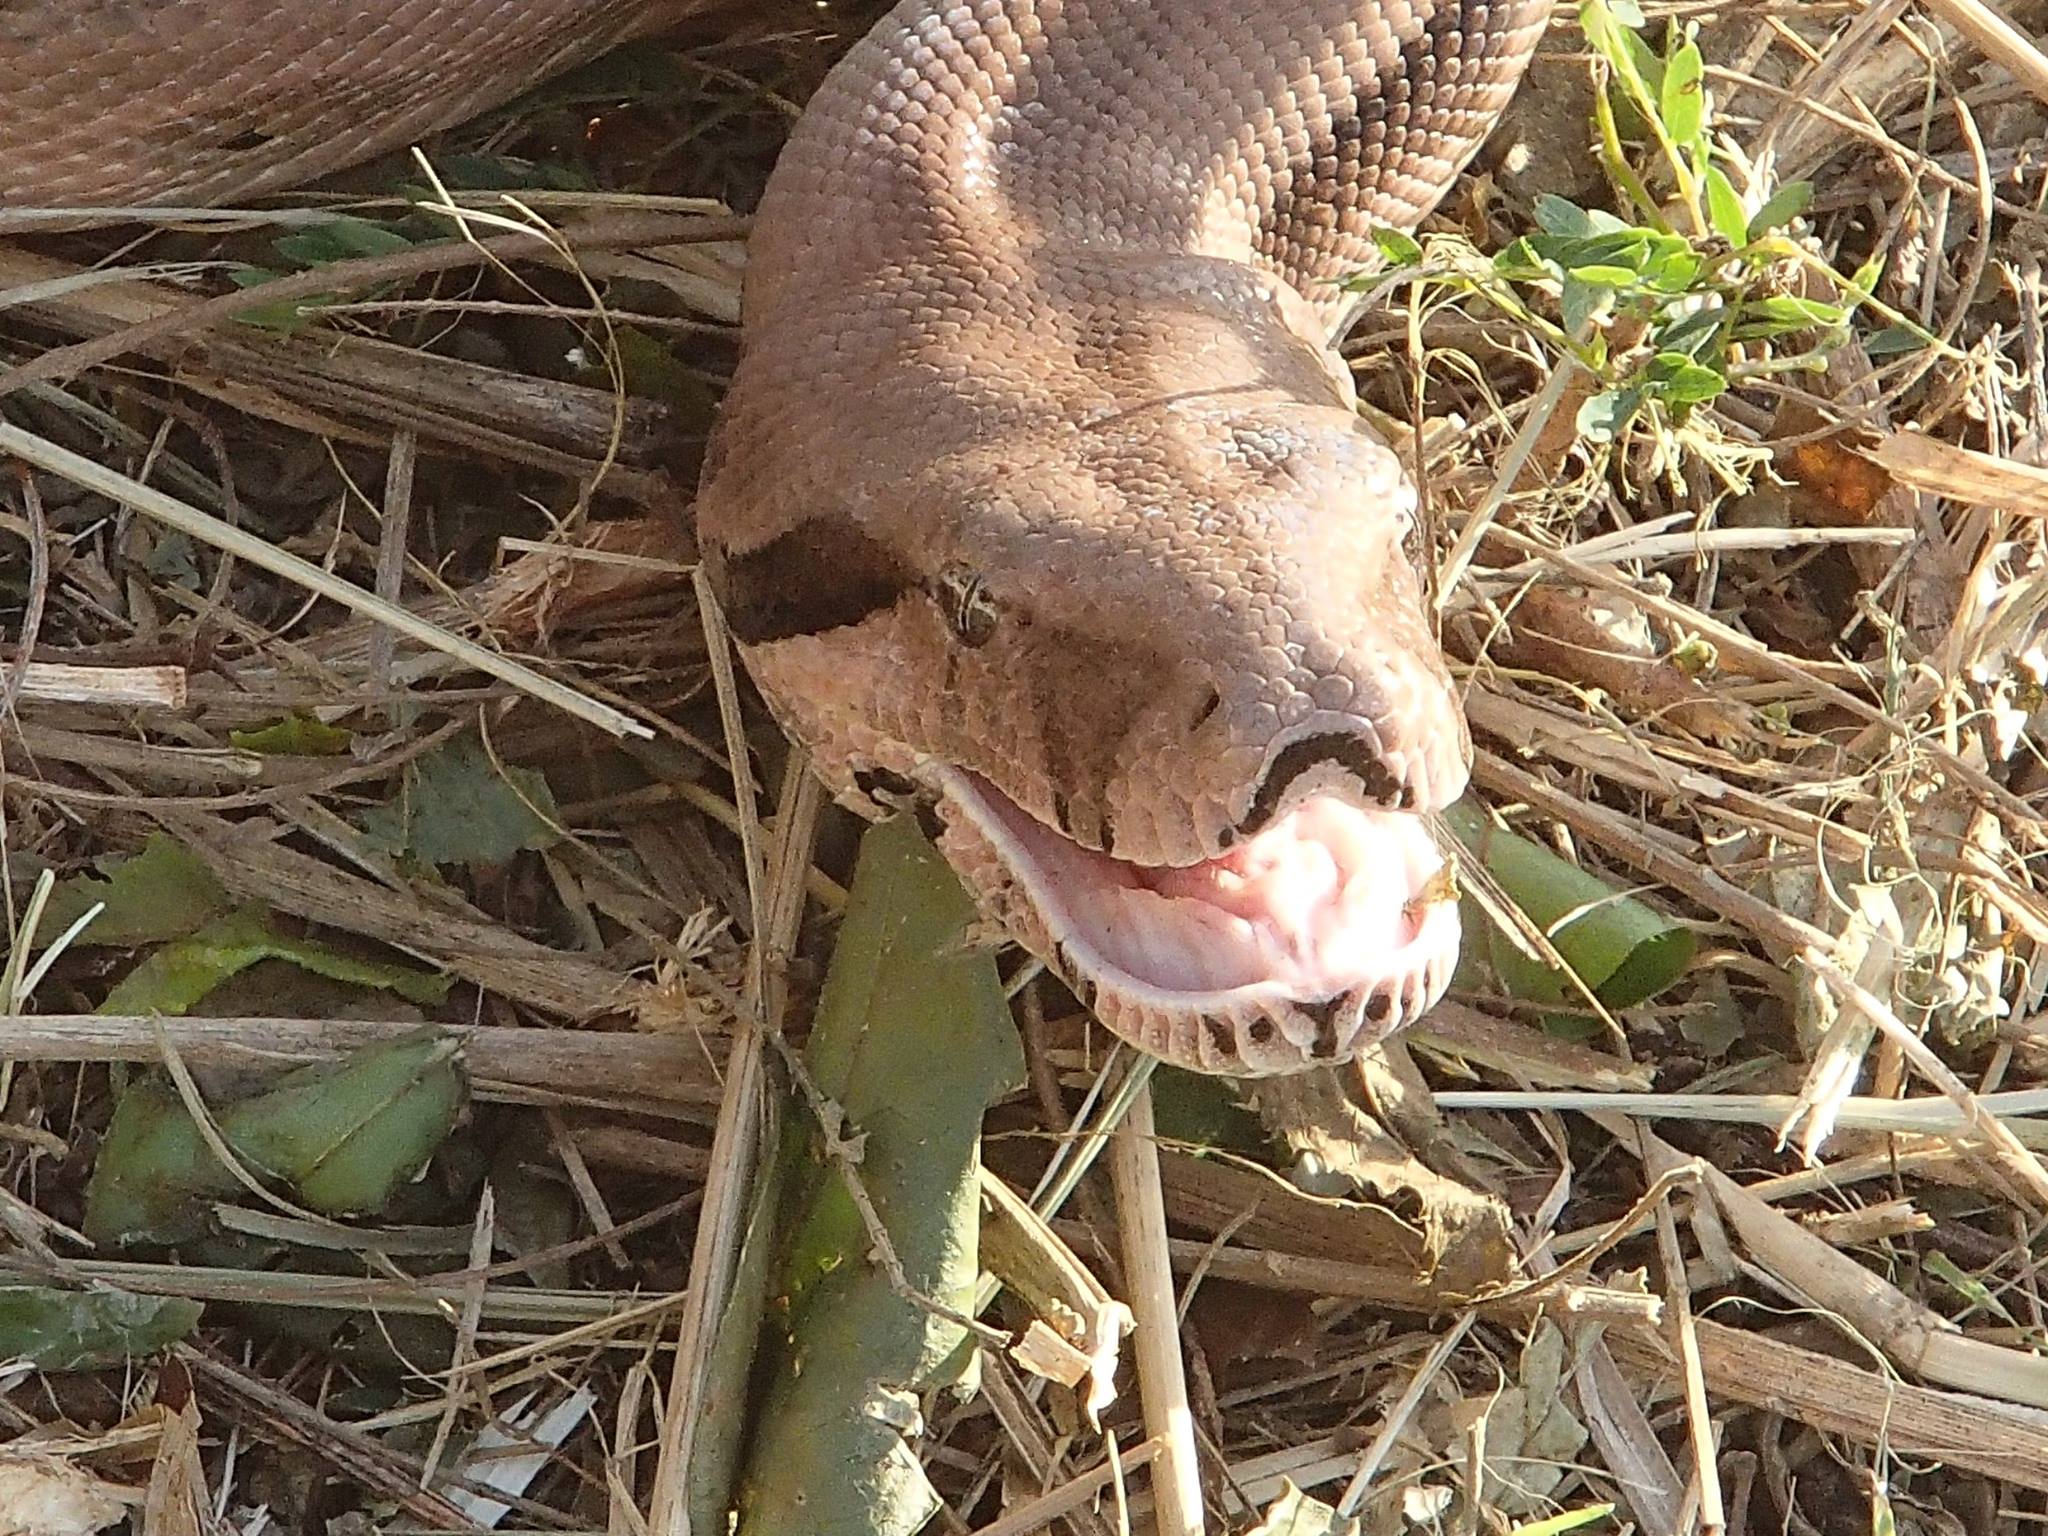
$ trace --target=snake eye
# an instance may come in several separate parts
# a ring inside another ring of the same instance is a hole
[[[1000,615],[998,606],[980,573],[955,562],[944,566],[933,581],[933,593],[951,630],[960,643],[971,648],[983,646],[994,636]]]

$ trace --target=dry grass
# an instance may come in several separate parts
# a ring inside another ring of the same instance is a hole
[[[1055,1227],[1147,1329],[1101,1430],[1001,1355],[972,1403],[929,1405],[926,1457],[950,1529],[1108,1531],[1153,1521],[1152,1478],[1174,1491],[1160,1529],[1239,1526],[1294,1481],[1380,1530],[1488,1531],[1605,1502],[1641,1531],[2023,1533],[2048,1522],[2048,1389],[2041,995],[2048,390],[2042,383],[2047,120],[2041,5],[1934,4],[1686,4],[1651,8],[1699,19],[1723,122],[1760,175],[1815,179],[1814,251],[1843,270],[1890,250],[1880,298],[1943,341],[1896,359],[1837,349],[1820,375],[1765,378],[1729,397],[1688,452],[1660,463],[1655,439],[1597,466],[1567,428],[1584,390],[1518,327],[1474,305],[1370,314],[1352,350],[1369,405],[1412,436],[1452,572],[1441,601],[1479,744],[1478,789],[1525,829],[1697,928],[1702,955],[1677,989],[1583,1042],[1558,1038],[1495,997],[1457,996],[1354,1086],[1384,1124],[1327,1103],[1295,1124],[1375,1198],[1322,1200],[1239,1162],[1119,1141]],[[265,291],[350,296],[315,325],[281,336],[226,323],[222,264],[266,261],[303,214],[252,212],[57,235],[0,222],[0,443],[23,466],[0,493],[11,670],[1,786],[10,915],[35,879],[170,832],[238,899],[371,953],[401,952],[460,978],[434,1017],[463,1028],[478,1104],[406,1228],[300,1268],[131,1262],[80,1246],[80,1193],[122,1064],[174,1055],[209,1091],[404,1029],[406,1012],[268,969],[179,1022],[93,1014],[132,956],[73,948],[17,995],[0,1108],[0,1231],[16,1274],[209,1301],[200,1339],[136,1371],[0,1377],[0,1480],[25,1466],[142,1511],[157,1532],[268,1531],[467,1530],[508,1435],[548,1435],[498,1528],[668,1535],[761,1112],[765,1027],[802,1023],[845,891],[851,828],[802,794],[803,773],[697,620],[684,503],[733,340],[742,208],[831,47],[796,35],[693,48],[640,106],[602,110],[593,168],[636,194],[464,198],[472,241],[360,256]],[[495,759],[545,772],[563,836],[546,848],[437,881],[393,861],[357,824],[440,742],[478,731]],[[1017,972],[1032,1086],[990,1117],[992,1168],[1027,1191],[1082,1110],[1105,1054],[1061,989]],[[1503,141],[1527,140],[1528,168],[1495,167],[1443,217],[1496,243],[1527,226],[1529,197],[1597,182],[1574,155],[1588,65],[1565,22]],[[562,90],[440,149],[573,147],[592,98]],[[230,738],[297,712],[350,728],[341,757],[267,757]]]

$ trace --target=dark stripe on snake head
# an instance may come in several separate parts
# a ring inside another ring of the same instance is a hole
[[[804,521],[757,548],[726,558],[714,566],[719,599],[732,634],[743,644],[760,645],[850,626],[889,608],[920,584],[919,577],[896,553],[841,518],[818,517]]]

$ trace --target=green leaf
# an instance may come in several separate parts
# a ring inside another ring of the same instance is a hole
[[[1529,237],[1531,246],[1540,256],[1553,260],[1566,269],[1605,264],[1625,269],[1632,277],[1659,238],[1653,231],[1631,226],[1615,230],[1602,231],[1586,236],[1561,236],[1545,234]]]
[[[341,261],[388,254],[412,248],[415,242],[382,225],[355,217],[340,217],[315,227],[280,237],[273,241],[273,249],[288,262],[303,268],[314,268]]]
[[[1750,221],[1740,195],[1718,165],[1708,165],[1704,178],[1710,221],[1716,234],[1732,246],[1740,248],[1750,239]]]
[[[1666,62],[1655,53],[1633,28],[1619,33],[1620,53],[1627,66],[1621,72],[1638,104],[1652,109],[1661,122],[1661,101]]]
[[[1751,241],[1790,224],[1810,206],[1814,193],[1813,182],[1795,181],[1782,186],[1769,197],[1750,220],[1746,232],[1746,238]]]
[[[425,864],[491,865],[504,862],[523,850],[548,847],[560,837],[557,807],[544,776],[537,770],[512,766],[500,773],[476,738],[461,737],[407,766],[397,798],[360,816],[359,823],[375,845],[392,854],[407,854]]]
[[[298,334],[310,328],[321,307],[338,301],[341,296],[334,293],[322,293],[263,303],[253,303],[235,312],[236,323],[290,335]],[[263,267],[246,266],[233,269],[228,273],[229,281],[239,288],[251,289],[276,280],[284,274]]]
[[[276,1088],[214,1112],[223,1140],[253,1172],[281,1182],[297,1202],[329,1216],[374,1213],[423,1168],[459,1120],[468,1092],[453,1039],[427,1030],[290,1074]],[[150,1077],[132,1085],[116,1106],[88,1184],[84,1230],[97,1244],[178,1243],[202,1233],[211,1204],[241,1192],[240,1182],[216,1157],[173,1087]]]
[[[1549,193],[1543,193],[1534,198],[1533,213],[1539,228],[1548,234],[1579,239],[1590,237],[1597,232],[1587,211],[1566,199]]]
[[[1699,361],[1714,349],[1720,330],[1727,318],[1726,312],[1719,304],[1711,304],[1688,311],[1653,330],[1652,339],[1656,352],[1683,355]]]
[[[1618,288],[1632,285],[1638,275],[1633,268],[1609,264],[1589,263],[1569,268],[1569,276],[1582,284]]]
[[[285,960],[315,974],[357,985],[393,991],[415,1003],[437,1003],[445,997],[452,980],[402,966],[346,954],[316,940],[278,933],[260,910],[245,907],[218,918],[190,936],[156,949],[116,985],[98,1011],[106,1015],[184,1015],[226,979],[266,959]]]
[[[1920,350],[1929,343],[1915,329],[1904,326],[1889,326],[1867,338],[1864,343],[1865,353],[1873,359],[1904,354]]]
[[[2019,1326],[2017,1321],[1985,1283],[1961,1268],[1940,1249],[1925,1252],[1921,1262],[1927,1271],[1959,1294],[1976,1309],[1988,1311],[2010,1326]]]
[[[1574,275],[1568,277],[1563,284],[1560,301],[1560,317],[1567,333],[1575,337],[1589,336],[1596,324],[1613,310],[1614,290],[1608,285],[1586,282]]]
[[[1746,303],[1743,312],[1744,322],[1763,321],[1770,324],[1801,328],[1827,328],[1843,324],[1847,318],[1847,311],[1838,304],[1788,295],[1773,295]]]
[[[1672,56],[1665,67],[1660,94],[1660,111],[1667,132],[1675,144],[1686,148],[1703,147],[1705,120],[1704,63],[1702,53],[1696,43],[1687,40]]]
[[[1690,962],[1696,945],[1693,932],[1543,847],[1498,826],[1474,803],[1462,800],[1446,811],[1444,820],[1468,856],[1476,858],[1507,898],[1548,938],[1560,956],[1603,1004],[1613,1009],[1635,1006],[1672,985]],[[1494,970],[1515,997],[1541,1003],[1569,1002],[1578,996],[1563,976],[1529,959],[1515,942],[1482,920],[1479,930],[1491,933]]]
[[[1393,267],[1411,267],[1419,264],[1423,257],[1423,247],[1410,234],[1390,227],[1376,226],[1371,233],[1373,241],[1386,263]]]
[[[459,1042],[440,1031],[424,1030],[385,1045],[360,1051],[338,1064],[305,1069],[259,1097],[234,1106],[221,1120],[228,1144],[257,1169],[284,1182],[307,1208],[329,1216],[362,1215],[383,1209],[401,1185],[417,1176],[455,1127],[466,1103],[466,1082],[459,1065]]]
[[[82,1291],[25,1285],[0,1286],[0,1358],[25,1361],[45,1371],[79,1371],[119,1365],[132,1358],[153,1354],[187,1337],[197,1326],[203,1310],[200,1303],[182,1298],[145,1296],[111,1288]]]
[[[1660,353],[1653,361],[1646,374],[1659,397],[1670,404],[1689,405],[1711,400],[1727,390],[1727,380],[1717,370],[1697,364],[1681,352]]]
[[[814,1081],[845,1113],[848,1132],[862,1137],[859,1175],[913,1288],[957,1308],[970,1306],[978,1271],[979,1141],[984,1110],[1022,1079],[1021,1054],[990,949],[970,942],[976,912],[959,882],[909,818],[895,818],[867,831],[807,1052]],[[739,1536],[911,1536],[939,1507],[907,1438],[921,1397],[961,1380],[975,1354],[963,1331],[900,1297],[876,1263],[840,1172],[811,1158],[790,1198],[790,1240],[778,1295],[788,1298],[784,1337],[776,1349],[741,1485]]]
[[[1695,290],[1706,270],[1706,260],[1687,242],[1660,237],[1658,244],[1649,251],[1639,265],[1640,276],[1645,284],[1658,292],[1673,295],[1688,295]]]
[[[1594,444],[1614,441],[1641,407],[1643,393],[1640,388],[1631,388],[1604,391],[1591,397],[1581,406],[1576,419],[1577,429],[1581,437]]]
[[[1531,240],[1524,236],[1512,242],[1495,256],[1492,263],[1495,276],[1506,282],[1534,283],[1554,278],[1560,275],[1557,269],[1539,254]]]
[[[136,947],[187,936],[230,909],[230,899],[208,867],[196,856],[164,834],[155,832],[136,855],[107,857],[95,862],[100,875],[75,875],[58,883],[42,919],[41,932],[50,936],[60,932],[97,902],[105,906],[76,942],[86,945]]]
[[[351,731],[326,724],[310,716],[295,713],[271,724],[254,730],[230,732],[230,741],[235,747],[265,755],[288,756],[332,756],[346,753],[353,738]]]

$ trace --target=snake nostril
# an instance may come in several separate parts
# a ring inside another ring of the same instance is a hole
[[[1220,693],[1213,685],[1205,688],[1200,701],[1190,723],[1190,731],[1198,730],[1214,718],[1223,703]]]

